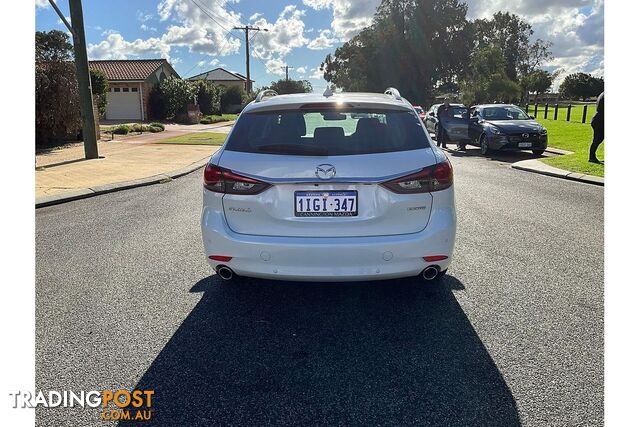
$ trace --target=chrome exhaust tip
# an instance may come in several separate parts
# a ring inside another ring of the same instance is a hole
[[[436,278],[438,275],[440,271],[439,267],[435,266],[432,265],[425,268],[422,273],[422,276],[425,280],[430,281]]]
[[[216,268],[216,272],[220,277],[220,278],[226,281],[232,280],[234,276],[234,272],[229,267],[222,265],[223,266],[219,266]]]

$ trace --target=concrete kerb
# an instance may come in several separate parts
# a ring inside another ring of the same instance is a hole
[[[550,166],[536,159],[530,159],[517,162],[511,165],[512,168],[559,178],[591,184],[604,186],[604,178],[595,176],[577,173],[568,171]]]
[[[70,201],[82,199],[108,193],[166,182],[193,172],[205,165],[209,161],[210,155],[200,160],[182,168],[170,172],[165,174],[160,174],[135,180],[121,182],[73,190],[58,194],[36,198],[36,209],[42,207],[65,203]]]

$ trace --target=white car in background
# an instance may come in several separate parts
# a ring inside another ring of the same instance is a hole
[[[278,95],[272,91],[263,91],[242,112],[223,146],[214,154],[205,168],[201,227],[207,261],[223,280],[233,279],[234,275],[295,281],[347,281],[386,279],[421,275],[428,281],[443,276],[451,263],[456,227],[452,166],[442,151],[436,148],[411,104],[391,87],[384,94],[366,93],[339,93]]]

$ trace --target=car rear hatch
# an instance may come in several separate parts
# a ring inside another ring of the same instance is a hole
[[[436,163],[434,152],[430,147],[422,126],[413,112],[409,123],[417,122],[419,133],[412,129],[409,135],[387,135],[395,141],[399,138],[413,138],[412,142],[382,149],[376,144],[388,129],[376,128],[377,132],[367,134],[365,128],[379,119],[385,121],[384,125],[392,125],[397,118],[391,117],[371,119],[373,112],[348,112],[348,117],[325,115],[321,122],[312,114],[304,114],[304,124],[295,113],[273,113],[278,115],[276,127],[290,127],[293,120],[296,146],[291,143],[291,129],[284,137],[281,131],[277,138],[264,142],[259,133],[239,120],[219,160],[218,167],[236,174],[269,184],[265,190],[253,195],[239,194],[225,194],[223,198],[225,217],[230,228],[237,233],[268,236],[311,237],[345,237],[395,235],[419,232],[427,226],[431,210],[432,198],[431,193],[399,194],[379,184],[387,181],[414,173]],[[346,145],[352,154],[344,154]],[[414,138],[425,138],[421,142]],[[260,144],[250,145],[259,140]],[[291,119],[290,114],[298,118]]]

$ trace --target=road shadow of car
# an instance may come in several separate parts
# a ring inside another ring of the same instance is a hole
[[[364,283],[293,283],[245,279],[229,284],[212,275],[196,283],[190,292],[203,292],[202,298],[147,370],[135,388],[155,390],[152,407],[153,417],[145,425],[241,425],[290,424],[481,425],[511,426],[521,425],[514,399],[503,378],[451,291],[465,289],[461,282],[449,275],[438,285],[414,279]]]
[[[502,162],[513,163],[524,160],[537,159],[548,157],[552,157],[555,155],[548,152],[546,152],[541,156],[536,156],[530,151],[491,151],[486,155],[482,155],[480,148],[473,146],[467,146],[463,152],[456,149],[446,149],[446,152],[453,157],[483,157],[489,160]]]

